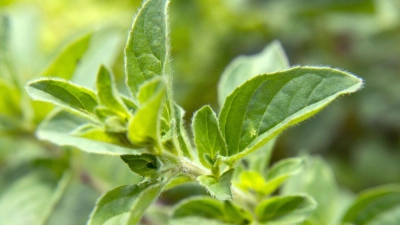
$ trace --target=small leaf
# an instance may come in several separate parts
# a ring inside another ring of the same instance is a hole
[[[198,177],[197,180],[200,184],[201,185],[206,188],[209,193],[214,197],[220,200],[225,200],[232,199],[231,182],[234,173],[234,169],[230,169],[224,173],[217,179],[213,176],[209,175],[203,175]]]
[[[310,117],[315,114],[339,96],[357,91],[362,85],[362,80],[352,75],[336,69],[317,67],[295,67],[291,69],[271,74],[260,75],[249,80],[241,86],[234,90],[225,102],[219,115],[219,120],[221,131],[227,143],[229,157],[223,160],[230,164],[250,153],[262,146],[289,126],[296,124]]]
[[[109,132],[106,131],[101,127],[96,126],[92,124],[82,124],[84,125],[80,126],[74,130],[70,133],[73,136],[79,137],[96,141],[113,144],[118,146],[125,147],[130,147],[129,143],[126,142],[128,141],[123,139],[124,135],[123,133]]]
[[[160,117],[164,100],[165,94],[165,86],[161,80],[159,80],[160,86],[153,96],[146,101],[136,112],[132,119],[129,121],[128,138],[133,145],[142,146],[155,146],[157,150],[155,151],[161,151],[162,147],[161,143],[160,130]],[[151,86],[144,85],[140,92],[145,91],[146,88]]]
[[[270,73],[290,68],[289,67],[289,62],[279,41],[275,41],[265,47],[263,51],[256,55],[252,56],[240,56],[234,59],[226,68],[221,76],[220,81],[218,85],[218,101],[221,107],[222,106],[227,96],[231,94],[234,89],[253,77],[263,73]]]
[[[130,114],[128,108],[124,104],[122,99],[119,94],[115,84],[114,78],[111,72],[107,70],[104,66],[101,66],[97,76],[96,86],[97,88],[97,95],[99,100],[101,104],[105,106],[115,113],[123,118],[129,118]]]
[[[387,219],[383,219],[390,210],[399,211],[400,203],[400,185],[387,185],[389,186],[384,186],[370,189],[361,193],[355,201],[347,211],[342,220],[343,223],[350,223],[360,225],[366,225],[375,224],[386,225],[397,224],[388,218]],[[380,219],[381,217],[386,223],[377,223]],[[394,216],[391,218],[395,218]]]
[[[139,155],[122,155],[120,156],[122,160],[126,163],[133,172],[141,176],[149,176],[157,171],[157,170],[159,166],[157,159],[154,155],[148,154],[143,154]]]
[[[266,224],[270,225],[277,224],[290,224],[299,223],[305,220],[312,212],[316,207],[315,201],[311,198],[306,196],[298,195],[292,196],[285,196],[273,197],[265,200],[259,203],[259,204],[255,209],[255,213],[258,219],[261,224]]]
[[[140,86],[146,81],[156,76],[160,76],[166,73],[167,64],[169,63],[168,58],[168,46],[169,41],[167,31],[167,7],[170,0],[146,0],[134,19],[131,32],[130,32],[127,45],[125,51],[125,63],[126,77],[127,84],[133,96],[135,96]]]
[[[27,90],[29,94],[34,100],[38,100],[51,103],[64,108],[64,109],[75,113],[82,116],[90,119],[94,119],[93,116],[94,108],[98,105],[95,94],[94,92],[90,90],[83,87],[78,86],[67,81],[59,79],[55,79],[43,78],[45,79],[40,79],[30,82],[27,86]]]
[[[197,148],[200,162],[207,167],[211,167],[213,164],[209,164],[205,157],[206,154],[210,156],[213,162],[217,155],[218,154],[226,157],[227,151],[225,142],[220,131],[217,118],[210,106],[205,106],[197,111],[194,115],[192,127],[193,127],[194,138]]]
[[[176,129],[176,133],[177,141],[179,144],[179,148],[182,154],[189,159],[192,159],[193,157],[191,153],[192,149],[191,143],[189,140],[187,132],[184,125],[184,121],[183,119],[185,112],[180,106],[176,105],[175,104],[175,109],[174,111],[176,120],[177,120],[175,128]]]
[[[77,132],[77,128],[87,123],[87,121],[64,111],[55,111],[44,121],[39,126],[36,132],[37,137],[42,140],[46,140],[58,145],[65,146],[71,146],[76,147],[83,151],[90,153],[118,155],[129,154],[139,154],[144,153],[140,150],[119,146],[125,143],[130,145],[126,139],[125,135],[120,136],[119,140],[119,144],[111,144],[103,141],[109,141],[112,143],[117,140],[113,137],[98,136],[90,135],[90,139],[81,137],[73,136],[71,132]]]
[[[133,225],[138,223],[144,212],[150,205],[160,194],[164,186],[162,183],[143,183],[136,185],[127,185],[118,187],[106,193],[101,197],[99,199],[93,211],[87,224],[92,225],[119,224],[117,225]]]
[[[91,34],[87,34],[74,41],[62,50],[61,52],[43,73],[43,76],[54,76],[68,80],[72,78],[76,68],[84,54],[88,49],[91,38]]]
[[[263,194],[264,190],[266,187],[266,182],[265,180],[259,172],[255,171],[243,171],[242,173],[241,171],[239,178],[239,182],[234,184],[243,190],[245,191],[254,192],[254,191],[259,194]]]

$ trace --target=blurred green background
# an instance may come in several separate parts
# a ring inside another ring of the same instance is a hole
[[[216,91],[218,80],[226,65],[238,55],[259,53],[272,40],[280,40],[292,65],[327,65],[347,70],[365,79],[365,87],[357,93],[339,100],[311,119],[285,132],[279,139],[273,156],[274,160],[306,153],[322,155],[332,166],[339,184],[355,192],[379,184],[400,182],[400,0],[184,0],[172,0],[170,7],[170,23],[175,90],[174,97],[186,111],[186,120],[189,124],[194,111],[206,103],[218,110]],[[75,81],[87,86],[92,86],[99,64],[103,63],[113,68],[123,92],[123,50],[134,13],[141,4],[139,0],[82,0],[0,0],[0,78],[6,83],[17,83],[14,88],[21,87],[28,80],[39,77],[54,56],[68,43],[83,34],[93,32],[90,48],[84,61],[74,74]],[[22,102],[11,101],[12,112],[0,112],[1,117],[21,121],[9,125],[4,119],[0,133],[0,209],[10,194],[9,188],[27,184],[25,174],[51,168],[57,178],[62,177],[60,166],[64,163],[75,168],[73,175],[74,179],[66,191],[76,199],[86,199],[81,208],[70,205],[75,200],[65,197],[58,212],[51,215],[50,222],[65,212],[82,214],[81,220],[85,220],[98,195],[103,191],[120,184],[131,183],[138,180],[118,158],[111,160],[102,156],[87,155],[72,149],[60,150],[49,144],[36,141],[33,136],[34,129],[50,109],[46,104],[32,116],[25,107],[26,96],[14,96]],[[57,161],[57,167],[53,166],[45,160]],[[3,90],[1,99],[10,98]],[[76,222],[67,224],[81,224]]]

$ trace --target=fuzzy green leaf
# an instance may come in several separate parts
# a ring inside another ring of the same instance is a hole
[[[186,130],[184,126],[184,121],[183,119],[185,112],[180,106],[176,105],[175,104],[175,109],[174,111],[176,120],[177,120],[175,128],[176,130],[176,135],[177,141],[179,144],[179,148],[182,154],[189,159],[193,158],[191,153],[192,147],[188,137],[189,137]]]
[[[397,215],[390,216],[392,211],[399,211],[400,203],[400,185],[391,185],[371,189],[363,192],[358,197],[348,210],[344,216],[342,220],[343,223],[348,223],[360,225],[372,225],[370,224],[390,225],[398,223],[395,219]],[[382,223],[378,223],[379,220]]]
[[[145,102],[141,106],[136,112],[132,119],[129,122],[128,134],[128,138],[133,145],[140,146],[155,146],[157,150],[155,151],[159,151],[163,148],[161,147],[160,126],[160,117],[165,97],[165,86],[161,79],[159,82],[159,87],[157,91]],[[148,85],[144,84],[140,92],[147,92],[146,89],[148,88],[152,88],[152,85]]]
[[[350,74],[336,69],[320,67],[295,67],[291,69],[271,74],[260,75],[251,79],[233,91],[226,100],[219,115],[219,120],[222,134],[225,138],[228,148],[229,158],[224,160],[230,164],[262,146],[289,126],[296,124],[310,117],[315,114],[339,96],[357,91],[362,85],[362,80]]]
[[[62,51],[49,66],[43,73],[43,76],[54,76],[65,79],[70,80],[73,74],[74,74],[75,70],[84,54],[88,49],[91,38],[91,34],[86,34],[73,42],[63,49]]]
[[[227,96],[231,94],[234,89],[253,77],[263,73],[270,73],[290,68],[289,67],[289,62],[279,41],[275,41],[265,47],[263,51],[256,55],[252,56],[240,56],[234,59],[226,68],[222,75],[221,74],[221,79],[218,85],[218,100],[220,105],[222,106]]]
[[[213,166],[206,160],[205,155],[209,155],[214,162],[217,155],[219,154],[223,156],[227,156],[227,150],[225,142],[220,131],[217,118],[210,106],[205,106],[197,111],[194,115],[192,127],[193,127],[194,138],[198,152],[200,162],[207,167]]]
[[[59,106],[69,111],[90,119],[93,119],[94,115],[93,116],[94,109],[98,104],[95,93],[91,90],[79,86],[71,83],[65,80],[44,78],[33,81],[27,84],[27,90],[29,94],[34,100],[38,100],[51,103]]]
[[[168,37],[167,16],[167,7],[170,0],[146,0],[134,19],[131,32],[130,32],[127,45],[125,51],[125,62],[126,78],[127,84],[134,97],[142,83],[156,76],[160,76],[166,73],[166,69],[168,62],[168,45],[169,41]]]
[[[255,209],[255,213],[258,219],[261,224],[271,225],[280,224],[290,224],[299,223],[305,220],[312,212],[316,208],[316,204],[314,200],[309,197],[300,195],[296,195],[292,196],[285,196],[273,197],[265,200],[260,203]]]
[[[221,175],[218,179],[213,176],[209,175],[203,175],[198,177],[197,180],[200,184],[201,185],[206,188],[209,193],[214,197],[221,200],[225,200],[232,199],[231,182],[234,173],[234,169],[230,169]]]
[[[120,156],[122,160],[126,163],[133,172],[141,176],[148,176],[152,174],[157,171],[158,167],[158,163],[157,159],[154,155],[148,154],[142,154],[140,155],[122,155]]]
[[[97,76],[96,86],[97,90],[97,95],[100,103],[108,108],[115,113],[123,118],[129,118],[130,114],[128,109],[124,104],[122,99],[118,92],[117,87],[116,89],[114,78],[111,72],[103,66],[101,66]]]
[[[132,154],[139,154],[143,151],[122,146],[131,144],[127,140],[125,134],[121,135],[122,134],[99,133],[99,131],[90,129],[85,131],[76,129],[83,129],[82,126],[87,123],[87,121],[64,111],[51,113],[48,118],[39,125],[36,134],[39,139],[46,140],[58,145],[65,146],[71,146],[76,147],[83,151],[90,153],[115,155]],[[78,135],[79,132],[81,136],[75,136],[72,134]]]
[[[138,223],[144,212],[148,208],[152,202],[154,202],[161,192],[164,186],[162,183],[143,183],[136,185],[127,185],[118,187],[104,194],[98,201],[93,211],[87,224],[92,225],[119,224],[117,225],[134,225]]]

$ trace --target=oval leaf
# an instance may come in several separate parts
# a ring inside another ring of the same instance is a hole
[[[198,152],[200,161],[203,165],[207,167],[213,166],[206,160],[205,155],[208,154],[213,162],[218,153],[223,156],[227,155],[227,150],[225,142],[220,131],[217,118],[210,106],[205,106],[197,111],[194,116],[193,121],[192,127],[193,127],[194,138]]]
[[[316,204],[314,200],[309,197],[300,195],[296,195],[292,196],[287,196],[273,197],[263,201],[255,208],[255,212],[259,222],[270,225],[277,224],[290,224],[299,223],[305,220],[312,212],[316,208]]]
[[[152,174],[157,171],[158,167],[158,163],[157,159],[154,155],[148,154],[142,154],[140,155],[122,155],[120,156],[122,160],[126,163],[133,172],[141,176],[148,176]]]
[[[93,211],[87,224],[92,225],[119,224],[117,225],[133,225],[138,223],[144,212],[157,197],[158,197],[162,190],[164,185],[161,183],[150,184],[152,183],[144,183],[136,185],[127,185],[118,187],[104,194],[98,201]]]
[[[249,153],[259,148],[286,128],[302,121],[310,117],[319,111],[336,98],[341,95],[357,91],[362,85],[362,80],[352,75],[336,69],[327,68],[301,67],[296,67],[291,69],[271,74],[265,74],[253,78],[234,90],[232,94],[228,97],[223,106],[219,116],[219,120],[222,134],[225,138],[228,148],[228,155],[233,157],[225,160],[229,163],[233,162],[243,157]]]

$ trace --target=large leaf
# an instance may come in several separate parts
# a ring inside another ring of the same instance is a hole
[[[42,79],[35,80],[27,84],[27,90],[29,94],[34,100],[38,100],[51,103],[59,106],[69,111],[90,119],[94,119],[93,115],[94,109],[98,104],[95,93],[91,90],[85,88],[71,83],[65,80],[44,78]]]
[[[140,146],[154,146],[156,152],[162,150],[161,144],[160,129],[160,117],[165,96],[165,86],[163,82],[159,79],[159,87],[147,101],[142,104],[133,117],[129,122],[128,138],[133,145]],[[144,85],[140,92],[147,92],[146,89],[154,87],[151,85]]]
[[[65,111],[59,112],[54,112],[44,121],[40,124],[37,130],[36,134],[39,139],[46,140],[61,146],[71,146],[76,147],[83,151],[91,153],[104,154],[118,155],[129,154],[140,154],[143,152],[141,150],[122,147],[118,145],[105,142],[103,141],[113,141],[116,139],[113,137],[109,137],[105,138],[102,135],[100,140],[96,140],[94,136],[86,137],[73,136],[72,132],[76,131],[77,128],[88,122]],[[127,138],[124,135],[120,137],[121,143]]]
[[[363,192],[359,196],[347,211],[342,220],[343,223],[350,223],[360,225],[380,224],[381,225],[391,225],[399,222],[394,219],[399,216],[393,213],[394,212],[399,211],[400,205],[400,185],[392,185],[390,186],[385,186],[371,189]],[[382,223],[378,223],[379,220]]]
[[[211,167],[213,163],[206,160],[206,155],[211,158],[213,162],[218,154],[225,156],[227,155],[227,150],[225,142],[220,131],[218,121],[216,116],[210,106],[205,106],[197,111],[194,116],[193,121],[192,127],[193,127],[194,138],[198,152],[200,161],[203,165],[207,167]]]
[[[270,44],[266,46],[264,50],[258,54],[253,56],[240,56],[234,59],[226,68],[221,76],[221,79],[218,85],[218,100],[220,105],[222,106],[227,96],[231,94],[234,89],[242,84],[246,81],[253,77],[263,73],[270,73],[290,68],[289,67],[289,62],[279,41],[275,41]]]
[[[62,51],[42,74],[44,76],[54,76],[65,79],[69,80],[74,73],[76,68],[79,64],[82,57],[87,50],[88,49],[91,37],[91,34],[88,34],[81,37],[70,44],[62,50]]]
[[[97,95],[99,100],[101,104],[109,108],[110,110],[124,118],[129,118],[130,114],[121,97],[118,92],[117,87],[116,89],[114,78],[110,71],[109,71],[103,66],[101,66],[97,76],[96,86],[97,90]]]
[[[92,213],[88,222],[88,225],[103,225],[108,224],[129,225],[133,225],[138,223],[144,212],[150,205],[160,194],[164,186],[162,183],[143,183],[136,185],[127,185],[118,187],[104,194],[98,201]]]
[[[316,207],[315,201],[309,197],[300,195],[295,195],[293,196],[284,196],[274,197],[267,199],[263,201],[255,208],[255,212],[259,222],[262,224],[274,225],[277,224],[292,224],[301,222],[305,220],[311,213]]]
[[[225,200],[232,199],[231,182],[233,176],[234,170],[235,169],[230,169],[222,174],[218,179],[213,176],[209,175],[203,175],[198,177],[197,179],[200,184],[200,185],[204,186],[211,195],[216,198],[221,200]]]
[[[229,95],[224,104],[219,116],[219,120],[222,134],[225,138],[228,148],[228,155],[233,157],[224,160],[231,163],[262,146],[285,129],[310,117],[319,111],[339,96],[345,94],[357,91],[362,85],[362,80],[350,74],[336,69],[317,67],[295,67],[291,69],[271,74],[266,74],[255,77],[245,83],[236,89]]]
[[[133,96],[135,96],[141,84],[155,76],[165,75],[168,62],[168,40],[169,42],[167,31],[167,7],[170,0],[146,0],[139,12],[134,19],[125,52],[125,62],[126,78],[127,84]]]

